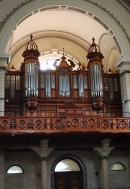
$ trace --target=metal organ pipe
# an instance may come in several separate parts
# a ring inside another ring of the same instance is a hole
[[[28,63],[26,66],[26,72],[25,77],[26,75],[25,84],[25,95],[28,97],[38,96],[38,68],[37,64],[33,63]]]
[[[24,87],[25,85],[25,92],[24,109],[26,113],[26,109],[32,112],[33,112],[38,109],[38,104],[39,106],[38,99],[38,78],[39,62],[38,57],[40,56],[40,52],[39,52],[37,44],[33,41],[33,37],[31,34],[30,39],[30,40],[27,44],[26,43],[25,50],[22,55],[24,57],[23,68],[23,72],[25,80]]]
[[[35,67],[35,95],[38,96],[38,68],[36,64]]]
[[[92,101],[92,108],[95,110],[99,110],[103,108],[103,92],[102,77],[102,73],[103,69],[102,60],[104,57],[100,51],[100,50],[99,46],[95,43],[95,39],[93,37],[92,41],[93,41],[89,48],[88,53],[86,57],[88,61],[88,70],[90,74],[90,86]]]
[[[92,97],[102,97],[103,94],[102,89],[103,91],[102,86],[102,82],[101,67],[97,64],[95,64],[95,66],[94,64],[90,70],[91,85],[91,93]]]

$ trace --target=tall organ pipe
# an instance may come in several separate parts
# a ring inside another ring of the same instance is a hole
[[[30,38],[31,38],[29,42],[26,44],[25,49],[25,50],[22,55],[24,58],[25,75],[25,84],[24,82],[25,90],[25,97],[29,98],[30,97],[38,97],[38,75],[39,63],[38,58],[40,54],[38,50],[37,44],[33,41],[33,37],[31,34]]]
[[[25,80],[25,95],[28,97],[38,96],[38,66],[34,63],[30,63],[26,65],[25,74],[26,79]]]
[[[103,91],[102,86],[102,80],[101,69],[99,65],[97,64],[95,64],[95,66],[94,64],[90,70],[91,85],[91,93],[92,97],[102,97],[103,92],[101,91]]]
[[[92,104],[93,108],[98,109],[102,108],[103,104],[102,102],[103,100],[103,87],[102,83],[103,77],[102,75],[103,71],[102,59],[104,58],[100,50],[99,46],[95,44],[95,40],[93,37],[92,41],[93,41],[89,48],[88,55],[86,57],[88,61],[87,71],[88,69],[90,76],[90,92],[92,99]]]

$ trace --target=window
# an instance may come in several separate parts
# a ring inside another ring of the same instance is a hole
[[[111,171],[124,171],[125,170],[125,166],[121,163],[119,162],[114,163],[111,167]]]
[[[7,174],[22,174],[23,172],[22,168],[20,166],[14,165],[10,167],[9,167],[7,171]]]
[[[54,70],[56,69],[56,65],[57,66],[60,64],[61,58],[63,55],[63,51],[59,51],[58,49],[53,49],[50,51],[43,52],[45,53],[40,55],[42,56],[39,57],[40,66],[40,70]],[[74,62],[75,66],[74,70],[77,70],[79,63],[79,61],[78,61],[73,57],[70,55],[66,53],[65,54],[66,60],[68,63],[69,64],[70,64],[70,60],[72,60]]]
[[[74,160],[68,159],[64,159],[62,160],[57,164],[55,168],[55,172],[60,172],[75,171],[80,171],[80,167],[79,166]]]
[[[60,59],[47,59],[49,60],[45,60],[40,63],[40,70],[55,70],[56,66],[58,66],[60,62]]]

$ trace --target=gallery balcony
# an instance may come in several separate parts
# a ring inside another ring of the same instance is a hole
[[[55,135],[57,134],[78,133],[110,133],[114,134],[119,133],[130,133],[130,116],[129,118],[123,117],[103,117],[97,116],[93,117],[89,116],[79,117],[37,117],[14,117],[10,116],[12,117],[0,117],[0,134],[34,134],[47,134],[45,135],[51,134]]]

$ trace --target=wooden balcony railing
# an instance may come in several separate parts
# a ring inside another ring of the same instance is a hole
[[[52,134],[59,133],[80,132],[91,132],[112,133],[129,133],[130,131],[130,118],[120,117],[121,118],[103,117],[68,117],[70,118],[64,117],[48,117],[44,118],[40,117],[31,118],[23,117],[0,117],[0,133],[28,133],[47,133]]]
[[[64,117],[43,117],[45,118],[39,117],[32,118],[22,117],[0,117],[0,133],[28,133],[51,133],[49,134],[58,133],[81,132],[92,132],[113,133],[129,133],[130,131],[130,118],[126,118],[122,117],[118,118],[106,117],[68,117],[70,118]]]

